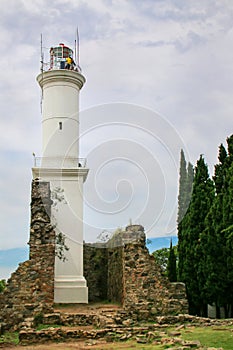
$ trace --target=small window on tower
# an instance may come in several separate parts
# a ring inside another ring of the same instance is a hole
[[[62,130],[62,122],[59,122],[59,130]]]

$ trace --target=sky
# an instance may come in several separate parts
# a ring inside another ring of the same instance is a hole
[[[1,126],[0,149],[1,170],[0,183],[0,249],[8,249],[26,246],[29,237],[31,169],[33,162],[32,153],[41,156],[41,114],[40,110],[41,92],[35,77],[40,73],[41,39],[42,32],[42,49],[46,61],[50,47],[63,43],[74,49],[77,25],[79,33],[79,60],[86,83],[80,92],[80,157],[86,157],[90,170],[84,189],[84,240],[93,241],[102,231],[111,232],[118,227],[123,227],[131,222],[143,224],[149,237],[176,235],[176,216],[178,189],[180,148],[184,148],[186,160],[194,164],[202,153],[212,174],[214,165],[217,161],[218,146],[232,134],[233,97],[233,2],[229,0],[96,0],[92,1],[78,0],[1,0],[0,25],[0,64],[2,68],[0,83],[0,120]]]

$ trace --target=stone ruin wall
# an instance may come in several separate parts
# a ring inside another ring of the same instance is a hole
[[[54,298],[54,276],[55,238],[55,233],[50,222],[51,206],[52,202],[50,198],[50,188],[49,183],[36,181],[36,180],[32,182],[31,199],[31,210],[30,239],[29,243],[30,251],[29,260],[19,264],[18,268],[11,276],[7,283],[7,287],[0,295],[0,321],[6,324],[9,329],[12,326],[18,327],[28,317],[32,317],[39,313],[51,311]]]
[[[83,250],[84,260],[84,275],[87,281],[88,291],[88,296],[89,302],[97,302],[103,300],[107,300],[107,285],[108,281],[107,277],[108,271],[108,254],[105,244],[100,243],[92,244],[84,244]]]
[[[116,247],[112,248],[106,246],[106,243],[97,243],[91,244],[87,243],[89,244],[84,244],[84,275],[87,281],[89,298],[89,302],[109,301],[116,302],[122,304],[123,300],[123,277],[122,275],[123,269],[121,265],[123,263],[122,254],[123,251],[121,246]]]
[[[188,313],[188,306],[184,283],[171,283],[161,275],[160,268],[156,263],[154,257],[150,255],[146,247],[144,228],[139,225],[129,225],[125,231],[116,235],[106,243],[84,244],[84,276],[86,277],[89,290],[89,301],[102,301],[107,300],[121,304],[124,310],[136,319],[149,319],[159,315]],[[52,202],[50,192],[50,184],[46,182],[40,182],[35,179],[32,183],[30,237],[29,243],[30,249],[29,260],[19,264],[18,268],[11,276],[7,283],[7,287],[0,295],[0,322],[6,323],[8,328],[13,327],[19,328],[26,318],[47,312],[53,312],[54,292],[55,232],[50,220]]]
[[[154,257],[150,255],[146,246],[144,228],[140,225],[130,225],[124,231],[114,237],[104,244],[84,244],[84,264],[85,268],[84,272],[89,288],[89,297],[90,301],[101,301],[100,296],[106,297],[107,300],[120,303],[124,309],[138,319],[149,319],[159,315],[166,315],[173,314],[188,313],[188,303],[186,295],[185,286],[183,283],[170,283],[166,277],[162,276],[160,267],[157,264]],[[94,274],[96,262],[98,266],[98,274]],[[89,253],[91,249],[92,254]]]
[[[124,252],[122,245],[121,244],[120,246],[119,241],[116,246],[111,246],[113,242],[112,243],[110,239],[110,246],[108,249],[108,273],[107,277],[108,281],[108,289],[107,293],[108,299],[109,300],[120,303],[122,305],[124,305]]]
[[[188,304],[186,295],[185,286],[183,283],[172,283],[165,277],[161,275],[161,270],[153,256],[149,254],[145,241],[145,236],[143,227],[139,225],[131,225],[126,228],[126,239],[123,238],[124,246],[123,245],[124,266],[124,270],[123,274],[124,278],[124,297],[123,304],[125,309],[130,312],[138,314],[138,319],[153,319],[153,316],[188,313]]]

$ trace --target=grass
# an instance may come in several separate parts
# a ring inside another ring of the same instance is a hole
[[[225,350],[233,350],[233,326],[206,327],[191,326],[180,330],[181,334],[180,338],[184,340],[199,340],[202,346],[209,347],[222,348]],[[105,345],[96,346],[95,350],[107,349],[108,350],[118,350],[122,349],[137,350],[137,349],[144,350],[164,350],[169,346],[167,345],[144,344],[138,343],[134,340],[124,341],[110,342],[104,346]],[[16,345],[19,343],[18,334],[17,332],[7,332],[2,336],[0,338],[0,347],[1,343],[12,344]],[[44,329],[52,325],[39,325],[37,329]],[[56,349],[56,343],[50,345],[50,349]],[[170,328],[170,326],[167,330],[169,334],[169,332],[177,328]],[[67,344],[67,349],[73,348]],[[58,325],[53,325],[53,327],[61,327]],[[62,349],[64,350],[66,349],[66,347]]]
[[[221,326],[219,327],[188,327],[181,331],[181,336],[180,336],[183,340],[187,340],[192,341],[199,340],[202,346],[210,347],[221,348],[225,350],[233,350],[233,326]],[[166,350],[166,348],[171,346],[165,345],[143,344],[139,344],[134,341],[130,340],[123,343],[109,343],[108,350],[115,350],[126,349],[133,350],[137,349],[144,350]],[[176,330],[174,329],[169,328],[169,331]],[[104,348],[96,348],[96,350],[100,350]]]
[[[6,332],[1,336],[0,337],[0,344],[3,343],[7,343],[17,345],[19,342],[18,332]]]
[[[136,344],[136,346],[134,341],[134,346],[131,347],[133,348],[126,348],[129,349],[133,349],[148,350],[164,350],[165,348],[164,346],[160,345],[146,344],[148,345]],[[117,347],[116,350],[118,350]]]
[[[46,325],[48,324],[39,324],[38,326],[37,324],[36,330],[38,331],[50,328],[60,328],[61,326],[62,325],[50,324]]]
[[[185,340],[198,340],[201,342],[202,346],[214,347],[218,348],[219,347],[223,348],[225,350],[232,350],[233,348],[233,326],[221,326],[219,327],[191,327],[184,330],[182,330],[182,338]]]
[[[160,345],[156,345],[150,344],[146,345],[138,344],[134,342],[133,344],[132,342],[132,347],[127,347],[127,350],[129,349],[133,350],[137,349],[144,350],[164,350],[165,348],[164,346]],[[121,349],[116,347],[115,350]],[[96,350],[98,350],[97,348]]]

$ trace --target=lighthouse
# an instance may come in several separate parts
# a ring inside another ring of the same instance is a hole
[[[63,44],[59,45],[50,49],[50,60],[46,67],[42,67],[41,73],[36,77],[41,88],[42,98],[42,157],[35,157],[34,167],[32,168],[33,178],[49,182],[53,200],[51,219],[56,231],[56,236],[60,238],[60,247],[62,251],[62,257],[55,256],[54,297],[54,303],[88,303],[88,290],[86,281],[83,275],[83,184],[87,178],[88,172],[85,159],[79,158],[79,93],[85,82],[85,78],[81,73],[80,67],[73,62],[73,50]]]

